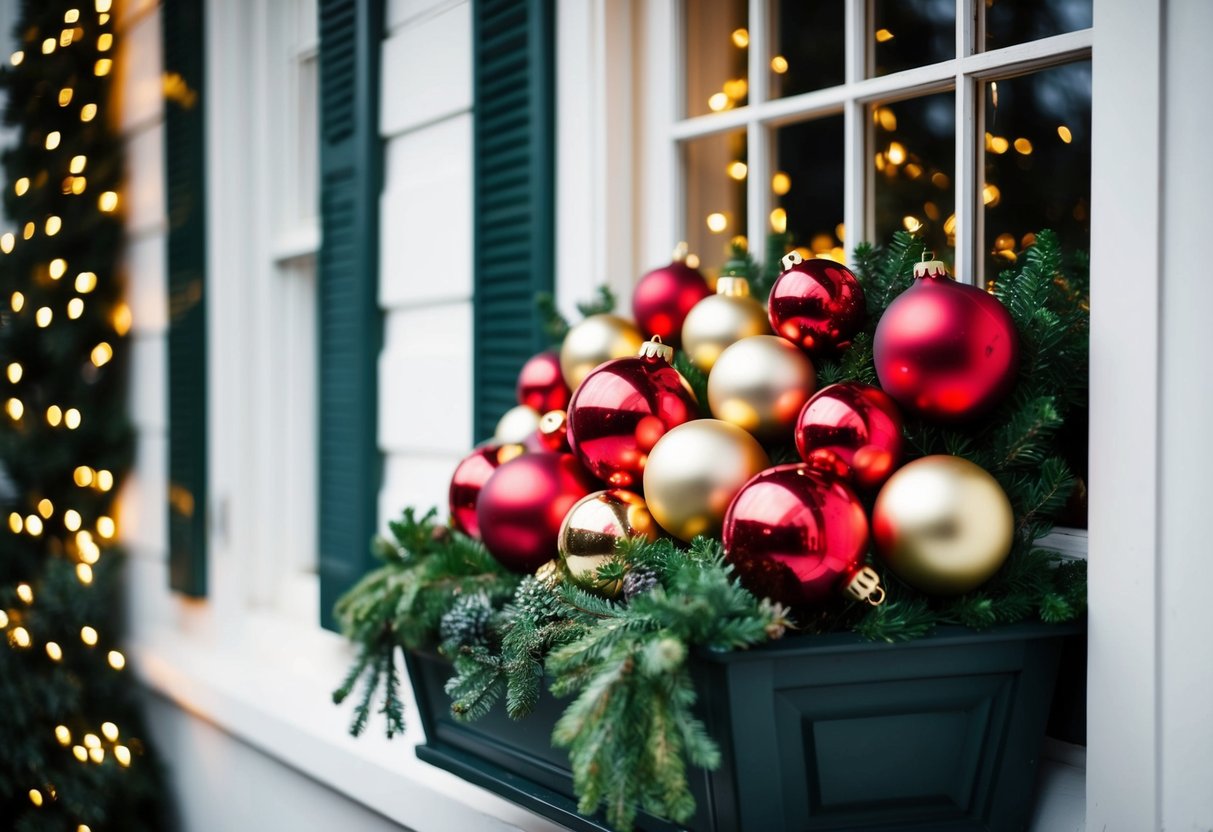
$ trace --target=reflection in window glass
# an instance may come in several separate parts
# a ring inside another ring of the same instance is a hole
[[[981,48],[989,50],[1092,27],[1092,0],[986,0],[977,5],[984,10],[984,35]]]
[[[691,252],[698,255],[705,272],[715,273],[728,258],[730,239],[746,235],[746,179],[748,175],[745,130],[741,130],[690,141],[683,145],[686,170],[686,237]]]
[[[838,115],[781,127],[775,133],[776,152],[771,183],[774,207],[769,218],[769,229],[776,234],[790,233],[792,245],[808,250],[801,254],[823,256],[845,262],[843,218],[844,182],[844,136],[843,117]]]
[[[894,231],[905,229],[919,234],[938,258],[950,264],[953,260],[955,218],[954,214],[955,122],[954,93],[948,92],[870,107],[874,153],[875,241],[886,242]]]
[[[985,153],[983,182],[985,269],[987,281],[1017,261],[1018,255],[1031,241],[1031,235],[1045,226],[1057,232],[1066,250],[1089,249],[1090,232],[1091,144],[1091,61],[1085,61],[1044,70],[1033,74],[984,84]]]
[[[952,0],[872,0],[869,33],[871,48],[868,63],[868,77],[880,76],[955,58],[955,19],[956,3]]]
[[[772,53],[769,60],[771,98],[790,96],[844,83],[845,34],[845,4],[840,0],[819,0],[807,3],[793,0],[772,0],[771,19],[774,23],[775,36],[772,40]]]
[[[731,109],[746,104],[748,92],[747,58],[749,41],[746,0],[696,0],[685,4],[686,98],[686,116],[696,116]]]

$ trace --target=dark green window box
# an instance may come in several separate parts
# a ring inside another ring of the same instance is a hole
[[[699,809],[689,828],[702,832],[848,829],[1023,830],[1030,820],[1035,777],[1063,640],[1078,627],[1021,624],[978,633],[958,627],[941,630],[929,638],[897,645],[867,642],[850,635],[792,638],[749,652],[698,655],[694,661],[701,717],[722,749],[722,764],[715,773],[688,770]],[[549,746],[551,731],[566,703],[546,694],[531,717],[514,723],[500,710],[469,726],[453,720],[443,685],[451,674],[449,663],[433,652],[410,653],[408,664],[427,739],[417,756],[576,830],[607,830],[605,821],[578,816],[566,754]],[[637,827],[646,830],[673,830],[676,826],[642,814]]]

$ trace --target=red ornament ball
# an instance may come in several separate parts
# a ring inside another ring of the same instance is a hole
[[[850,579],[862,569],[869,538],[868,522],[861,500],[841,479],[820,473],[808,464],[779,465],[763,471],[748,481],[732,500],[724,521],[723,542],[727,559],[733,564],[743,585],[759,597],[766,597],[789,606],[820,602],[843,590]]]
[[[565,409],[571,397],[571,391],[565,381],[561,369],[559,355],[556,351],[545,351],[532,356],[523,366],[519,374],[516,389],[518,404],[531,407],[540,413]]]
[[[649,452],[667,431],[698,416],[697,401],[682,376],[658,354],[613,360],[601,365],[587,376],[574,394],[568,410],[568,439],[571,448],[588,470],[604,482],[616,487],[639,488]]]
[[[529,453],[515,458],[499,466],[482,487],[476,509],[476,517],[484,544],[497,560],[512,571],[529,574],[556,555],[559,531],[565,515],[576,502],[599,487],[571,454]]]
[[[496,444],[485,444],[477,448],[460,462],[453,474],[448,493],[450,514],[456,528],[471,537],[479,540],[481,536],[476,514],[477,501],[484,485],[500,464],[502,445]]]
[[[816,356],[833,354],[849,346],[852,339],[862,326],[866,315],[866,302],[862,287],[854,273],[844,266],[833,261],[819,258],[804,260],[794,252],[784,258],[785,271],[776,280],[769,297],[769,319],[774,332]]]
[[[955,422],[972,418],[990,410],[1013,389],[1018,363],[1018,340],[1014,323],[1004,306],[990,294],[978,288],[952,281],[940,261],[916,264],[914,283],[891,303],[877,325],[874,342],[875,368],[882,388],[904,408],[936,421]]]
[[[638,282],[633,291],[633,316],[646,338],[657,335],[667,344],[678,348],[684,321],[691,308],[704,298],[710,295],[711,291],[703,275],[679,259],[666,266],[649,272]]]
[[[795,432],[797,450],[804,461],[818,467],[836,467],[845,473],[857,487],[866,490],[875,489],[891,475],[900,462],[903,451],[902,419],[894,401],[878,388],[856,382],[843,382],[821,389],[806,403],[799,415]]]

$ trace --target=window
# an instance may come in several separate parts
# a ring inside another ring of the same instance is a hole
[[[674,75],[673,118],[667,135],[680,162],[680,177],[672,183],[678,227],[709,269],[720,266],[733,236],[747,236],[758,253],[768,233],[791,233],[795,245],[837,260],[858,240],[882,241],[899,227],[915,231],[968,283],[990,279],[1029,242],[1028,233],[1046,225],[1058,231],[1068,246],[1086,249],[1089,241],[1092,0],[1020,3],[1009,0],[831,0],[809,4],[772,0],[708,0],[683,4],[680,17],[667,20],[676,44],[666,69]]]

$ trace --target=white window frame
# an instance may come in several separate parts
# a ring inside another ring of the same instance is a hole
[[[1013,56],[1025,69],[1042,56],[1035,49],[1086,49],[1093,57],[1091,266],[1093,285],[1090,381],[1088,712],[1085,825],[1089,829],[1202,828],[1210,824],[1213,727],[1207,692],[1213,688],[1213,639],[1208,639],[1203,575],[1207,570],[1207,468],[1213,461],[1213,442],[1207,431],[1210,386],[1196,379],[1213,348],[1213,332],[1194,310],[1213,308],[1213,282],[1199,279],[1210,167],[1207,138],[1213,131],[1213,112],[1202,106],[1213,57],[1204,41],[1213,25],[1213,5],[1161,0],[1095,0],[1093,30],[994,53],[957,58],[941,77],[926,74],[859,82],[864,97],[883,97],[903,81],[974,84],[990,67],[983,62]],[[679,229],[678,155],[671,139],[681,109],[670,57],[677,48],[677,0],[655,0],[640,4],[583,0],[560,4],[558,19],[558,97],[557,288],[560,307],[568,311],[599,284],[610,284],[627,310],[632,284],[644,271],[666,261]],[[975,206],[971,206],[960,239],[974,240]],[[851,230],[861,211],[854,195],[845,216]],[[848,191],[853,191],[862,162],[848,165]],[[970,241],[957,262],[971,262],[976,253]],[[975,136],[977,126],[959,121],[957,128]],[[858,15],[851,13],[848,31],[854,35]]]

